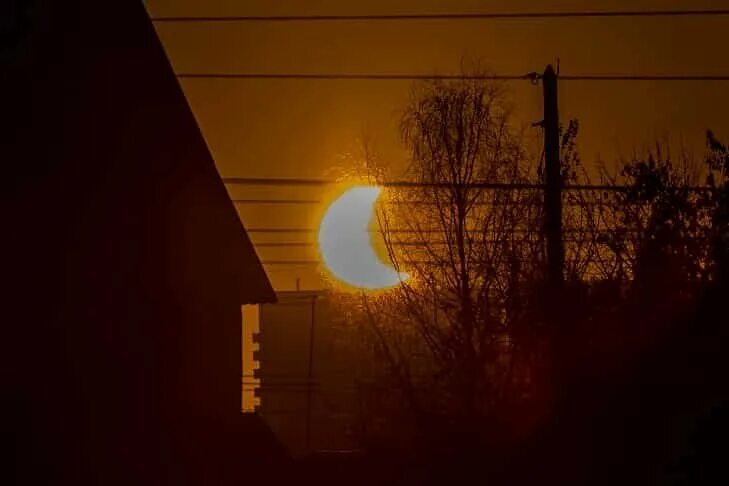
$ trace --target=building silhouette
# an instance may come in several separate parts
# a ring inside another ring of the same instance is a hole
[[[141,1],[55,1],[5,3],[0,55],[0,158],[3,165],[1,219],[5,229],[2,238],[3,323],[2,376],[3,435],[10,441],[10,484],[122,484],[244,484],[246,479],[266,478],[271,485],[285,469],[285,453],[259,418],[241,415],[241,305],[275,301],[274,293],[217,172],[214,162]]]
[[[377,363],[373,348],[366,343],[353,343],[353,336],[362,337],[353,331],[354,324],[341,315],[327,291],[283,291],[277,293],[278,303],[260,305],[259,333],[256,337],[258,349],[255,355],[258,361],[256,393],[259,400],[257,411],[293,456],[304,456],[327,453],[355,453],[362,449],[362,434],[368,417],[363,416],[363,408],[372,397],[372,369]]]

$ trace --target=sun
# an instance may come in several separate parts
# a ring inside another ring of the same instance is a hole
[[[329,206],[320,224],[318,236],[318,243],[322,259],[329,271],[336,279],[349,286],[359,289],[375,290],[395,287],[408,278],[408,274],[397,270],[381,260],[373,248],[369,228],[375,209],[375,204],[382,190],[376,186],[357,186],[346,191]]]

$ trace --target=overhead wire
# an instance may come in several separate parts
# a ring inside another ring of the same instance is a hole
[[[224,177],[223,182],[228,185],[263,186],[304,186],[319,187],[339,184],[343,181],[319,178],[258,178]],[[459,185],[464,187],[494,190],[543,190],[546,185],[535,183],[505,183],[481,181],[476,181]],[[382,187],[405,188],[449,188],[459,186],[450,182],[432,183],[403,180],[387,180],[383,181],[376,181],[372,183]],[[562,191],[593,191],[622,192],[630,189],[629,186],[606,184],[567,184],[562,187]],[[690,191],[710,191],[711,187],[697,186],[684,188]]]
[[[672,9],[668,10],[591,10],[553,11],[467,12],[423,13],[367,14],[330,14],[308,15],[243,15],[221,16],[168,16],[162,15],[150,17],[154,23],[220,23],[243,22],[315,22],[388,21],[471,20],[568,19],[573,18],[609,18],[660,17],[702,17],[725,16],[729,15],[729,9]]]
[[[180,80],[208,79],[227,80],[319,80],[342,81],[414,81],[437,80],[487,80],[500,81],[537,80],[540,76],[535,73],[521,74],[432,74],[410,73],[280,73],[262,72],[240,73],[209,72],[205,73],[182,72],[176,75]],[[576,82],[721,82],[729,81],[729,74],[713,74],[709,73],[693,74],[677,73],[679,74],[589,74],[559,75],[559,81]]]

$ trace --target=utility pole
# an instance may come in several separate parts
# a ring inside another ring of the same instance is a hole
[[[316,313],[316,304],[317,296],[313,295],[311,299],[310,331],[309,340],[308,370],[307,371],[307,383],[306,388],[307,392],[306,396],[307,400],[306,409],[305,442],[307,452],[311,452],[311,432],[312,410],[313,374],[314,356],[315,331]]]
[[[546,240],[548,280],[555,289],[561,287],[563,282],[564,252],[562,222],[562,195],[563,183],[560,159],[558,98],[558,82],[557,75],[552,65],[547,65],[543,75],[544,121],[545,179],[544,202],[544,228]]]

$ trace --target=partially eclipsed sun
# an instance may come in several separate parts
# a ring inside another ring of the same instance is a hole
[[[352,287],[371,290],[392,288],[408,278],[407,273],[399,272],[391,266],[381,261],[371,244],[369,226],[381,188],[372,186],[359,186],[347,191],[330,205],[320,225],[318,239],[321,256],[329,271],[338,279]]]

